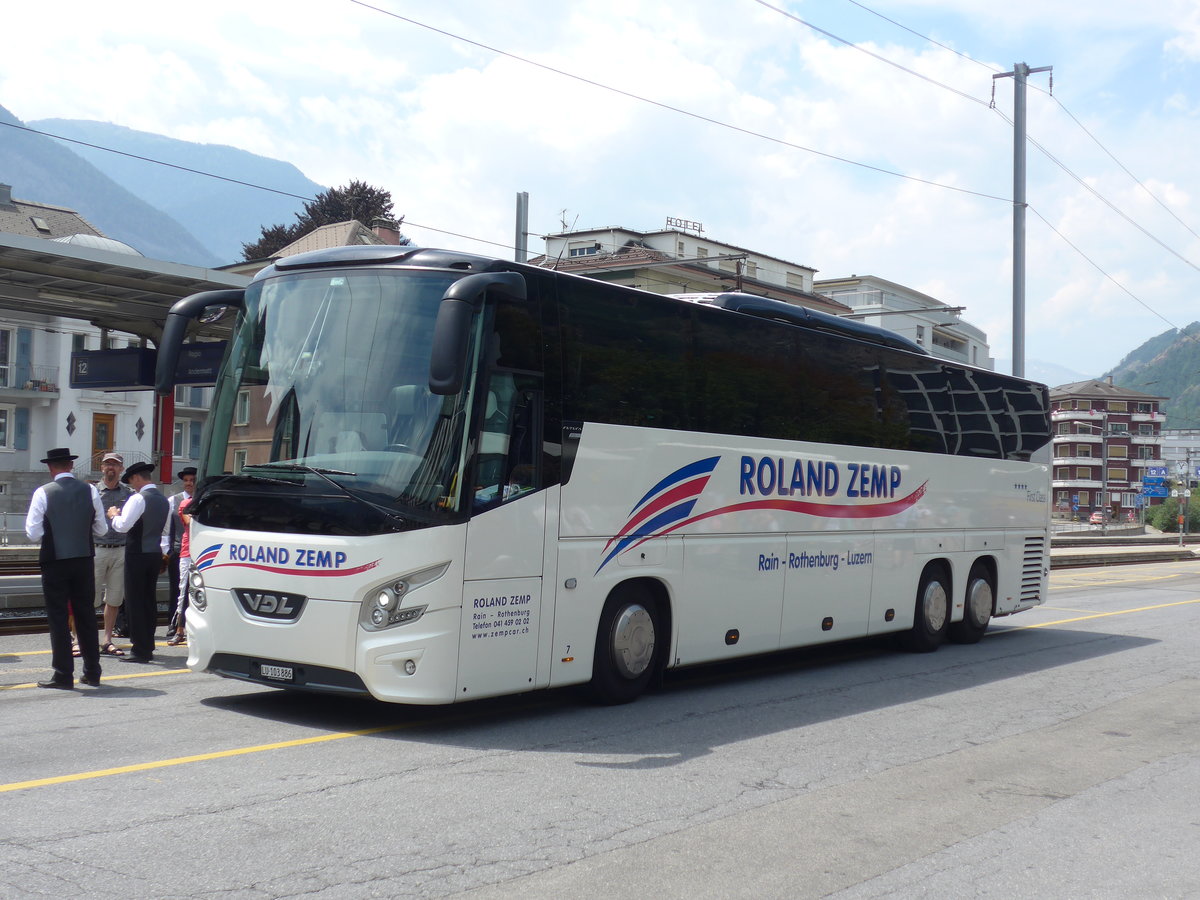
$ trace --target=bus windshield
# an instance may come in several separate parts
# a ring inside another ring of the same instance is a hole
[[[215,397],[200,475],[205,496],[195,514],[206,524],[298,533],[365,534],[415,527],[441,520],[458,509],[465,394],[438,397],[428,389],[430,350],[439,301],[458,274],[442,272],[324,270],[280,276],[250,287]]]

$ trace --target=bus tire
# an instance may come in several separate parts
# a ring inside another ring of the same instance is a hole
[[[972,567],[967,581],[963,619],[950,625],[949,636],[955,643],[968,644],[976,643],[983,637],[992,616],[995,592],[993,581],[987,566],[981,562],[976,562]]]
[[[664,636],[660,634],[660,620],[656,603],[648,590],[636,584],[626,584],[616,588],[606,602],[600,621],[596,640],[591,691],[594,698],[599,702],[612,705],[630,702],[642,694],[656,674]]]
[[[909,649],[915,652],[933,652],[944,642],[948,630],[951,608],[951,587],[945,568],[939,564],[930,564],[923,572],[916,595],[914,621],[906,642]]]

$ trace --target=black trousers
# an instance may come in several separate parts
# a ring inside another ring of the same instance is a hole
[[[95,581],[93,559],[89,556],[43,563],[41,567],[43,593],[51,640],[52,664],[55,679],[61,681],[74,681],[74,672],[69,617],[74,612],[84,676],[98,678],[101,674],[98,637],[94,609]]]
[[[127,613],[129,636],[132,643],[132,655],[141,658],[152,658],[154,649],[154,632],[157,621],[157,581],[161,566],[161,554],[157,552],[149,553],[127,553],[125,559],[125,606]]]

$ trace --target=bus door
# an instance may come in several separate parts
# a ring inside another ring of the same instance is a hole
[[[537,649],[543,611],[542,594],[547,492],[542,488],[541,454],[542,440],[540,375],[494,370],[487,380],[482,417],[475,454],[472,516],[467,528],[457,699],[466,699],[532,689],[537,681]]]

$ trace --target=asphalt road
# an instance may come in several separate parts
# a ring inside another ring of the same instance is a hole
[[[995,623],[981,644],[912,656],[880,643],[862,643],[671,675],[663,690],[625,707],[593,707],[566,691],[438,709],[397,707],[266,690],[184,671],[182,649],[162,647],[152,668],[108,662],[103,687],[58,693],[29,686],[49,671],[45,636],[0,637],[0,897],[162,898],[576,897],[931,897],[1187,897],[1200,895],[1200,655],[1200,565],[1194,562],[1055,572],[1048,606]]]

